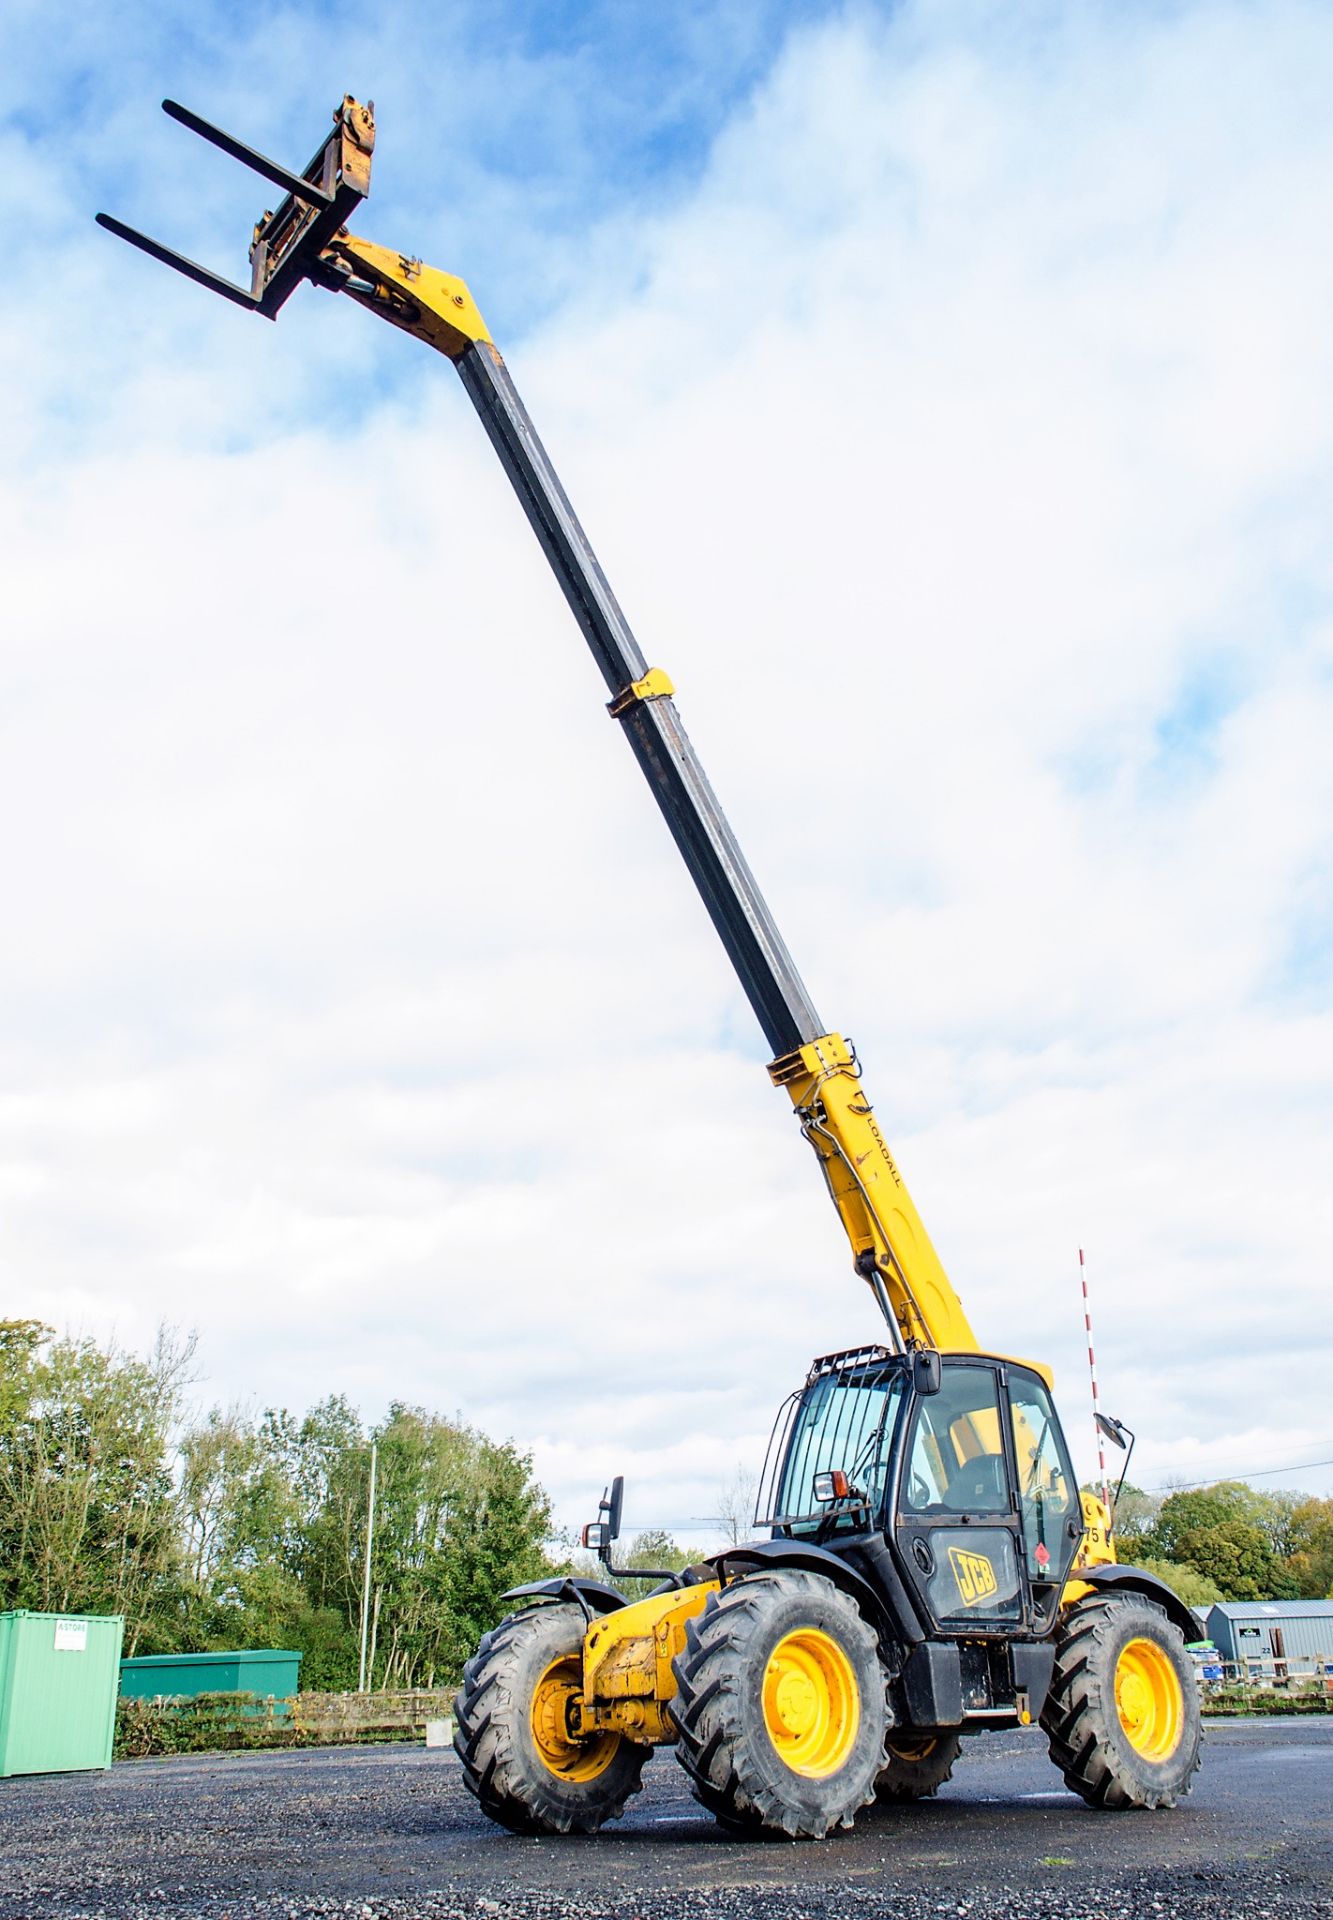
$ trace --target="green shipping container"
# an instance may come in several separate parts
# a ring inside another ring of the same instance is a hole
[[[119,1616],[79,1616],[21,1611],[0,1614],[0,1776],[109,1768],[112,1760],[119,1665],[124,1620]]]
[[[190,1697],[213,1692],[243,1692],[286,1699],[297,1693],[302,1652],[287,1650],[244,1650],[240,1651],[140,1656],[120,1662],[120,1695],[133,1698]]]

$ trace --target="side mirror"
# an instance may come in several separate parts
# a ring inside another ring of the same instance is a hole
[[[595,1551],[605,1564],[610,1565],[611,1549],[620,1532],[624,1490],[624,1476],[616,1476],[599,1503],[599,1519],[585,1525],[581,1531],[580,1539],[582,1547]]]
[[[941,1357],[938,1351],[927,1349],[913,1350],[911,1358],[913,1391],[919,1396],[929,1396],[937,1394],[942,1388],[942,1368]]]

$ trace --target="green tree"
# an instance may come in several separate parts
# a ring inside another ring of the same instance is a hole
[[[238,1483],[228,1553],[235,1599],[247,1624],[268,1635],[268,1644],[292,1645],[303,1652],[302,1687],[342,1691],[357,1685],[370,1445],[358,1414],[341,1395],[318,1402],[299,1420],[284,1410],[269,1410],[256,1428],[256,1461]]]
[[[531,1459],[508,1442],[498,1444],[468,1430],[474,1451],[469,1471],[462,1476],[445,1527],[443,1539],[443,1589],[449,1612],[449,1636],[441,1643],[441,1658],[449,1679],[455,1679],[482,1634],[498,1622],[507,1609],[501,1597],[507,1588],[545,1577],[550,1569],[542,1546],[550,1528],[550,1505],[546,1494],[532,1476]]]
[[[1181,1560],[1180,1543],[1184,1534],[1219,1525],[1243,1513],[1245,1490],[1237,1483],[1221,1483],[1215,1487],[1179,1490],[1168,1494],[1161,1503],[1155,1524],[1144,1538],[1145,1551],[1173,1561]]]
[[[183,1562],[175,1622],[162,1624],[173,1648],[294,1647],[303,1652],[302,1685],[333,1689],[355,1683],[356,1639],[343,1614],[329,1607],[311,1606],[298,1567],[302,1512],[284,1435],[275,1445],[270,1421],[258,1426],[240,1410],[213,1409],[184,1434],[180,1444],[177,1498]]]
[[[1311,1497],[1298,1500],[1294,1505],[1291,1518],[1291,1544],[1285,1563],[1285,1570],[1295,1590],[1293,1598],[1333,1598],[1333,1499]]]
[[[383,1687],[430,1685],[451,1663],[453,1623],[446,1561],[450,1522],[476,1466],[476,1437],[457,1425],[420,1409],[395,1405],[376,1433],[379,1463],[377,1516],[372,1569],[371,1670]]]
[[[1114,1533],[1117,1544],[1126,1557],[1138,1560],[1140,1546],[1145,1544],[1154,1533],[1162,1503],[1160,1498],[1126,1482],[1115,1502],[1114,1515]]]
[[[1243,1482],[1232,1481],[1174,1492],[1162,1502],[1154,1524],[1139,1540],[1139,1552],[1177,1564],[1189,1563],[1219,1586],[1228,1599],[1319,1597],[1328,1589],[1319,1585],[1325,1573],[1333,1586],[1333,1556],[1321,1546],[1322,1504],[1333,1513],[1333,1503],[1312,1502],[1291,1491],[1256,1489]]]
[[[1293,1514],[1301,1496],[1287,1492],[1256,1489],[1241,1481],[1223,1481],[1204,1488],[1178,1490],[1164,1498],[1150,1536],[1153,1550],[1170,1559],[1180,1559],[1179,1543],[1184,1533],[1239,1520],[1261,1532],[1270,1555],[1277,1561],[1293,1551]]]
[[[0,1435],[12,1435],[28,1413],[36,1389],[35,1378],[42,1348],[54,1338],[54,1330],[34,1319],[0,1319]]]
[[[318,1674],[325,1685],[355,1685],[362,1621],[371,1442],[379,1449],[367,1636],[370,1686],[408,1688],[452,1683],[482,1633],[502,1616],[501,1593],[549,1571],[542,1549],[550,1518],[547,1497],[532,1479],[529,1459],[461,1424],[401,1403],[369,1434],[345,1399],[334,1397],[318,1404],[299,1422],[281,1411],[267,1414],[260,1433],[265,1456],[291,1497],[263,1493],[263,1477],[252,1482],[249,1536],[256,1564],[280,1563],[298,1582],[310,1613],[290,1626],[308,1655],[310,1681]],[[344,1633],[334,1634],[333,1620],[344,1622]]]
[[[299,1421],[284,1410],[270,1410],[261,1422],[260,1437],[264,1458],[273,1471],[269,1486],[285,1490],[281,1502],[256,1500],[247,1518],[254,1551],[282,1560],[301,1583],[312,1606],[340,1610],[359,1629],[370,1443],[359,1416],[343,1396],[332,1396],[312,1407]]]
[[[633,1568],[660,1569],[677,1573],[692,1563],[689,1549],[680,1547],[668,1532],[661,1529],[649,1529],[634,1535],[623,1555],[622,1565]]]
[[[1192,1565],[1148,1558],[1136,1559],[1135,1564],[1161,1580],[1174,1591],[1187,1606],[1205,1614],[1208,1608],[1226,1597],[1214,1581],[1205,1577]]]
[[[170,1446],[193,1356],[193,1341],[163,1328],[151,1353],[142,1359],[87,1340],[56,1339],[34,1323],[6,1322],[0,1349],[0,1606],[56,1611],[117,1612],[126,1616],[126,1652],[133,1653],[153,1628],[180,1570]]]
[[[1243,1519],[1229,1518],[1212,1525],[1199,1525],[1182,1533],[1177,1540],[1177,1558],[1217,1585],[1226,1600],[1258,1600],[1271,1597],[1274,1580],[1274,1558],[1262,1529]]]
[[[627,1568],[641,1568],[664,1572],[679,1572],[689,1565],[694,1557],[688,1549],[680,1547],[666,1530],[649,1529],[637,1533],[615,1556],[617,1566]],[[640,1598],[650,1592],[659,1582],[648,1577],[640,1580],[626,1579],[618,1583],[629,1598]]]

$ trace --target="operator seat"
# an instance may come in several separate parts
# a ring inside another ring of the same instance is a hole
[[[1009,1494],[1003,1457],[997,1454],[981,1454],[962,1464],[952,1477],[947,1490],[946,1503],[949,1510],[956,1512],[1003,1512],[1009,1509]]]

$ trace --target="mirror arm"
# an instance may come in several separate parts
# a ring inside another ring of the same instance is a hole
[[[1111,1520],[1113,1529],[1121,1493],[1124,1486],[1133,1452],[1136,1438],[1132,1430],[1120,1423],[1122,1431],[1129,1434],[1129,1443],[1125,1459],[1112,1501],[1111,1510]]]

